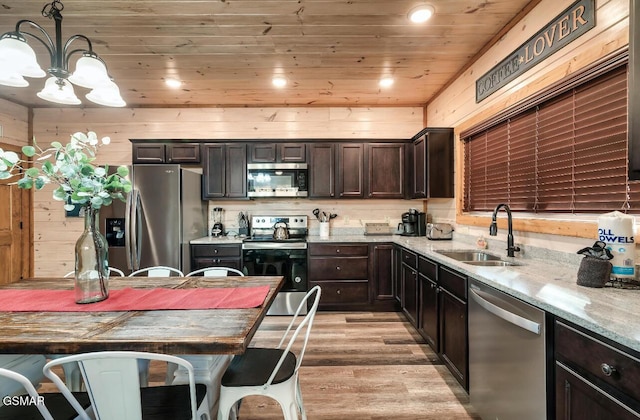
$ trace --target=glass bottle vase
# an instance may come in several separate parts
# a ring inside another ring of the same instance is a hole
[[[84,208],[84,231],[76,243],[75,248],[75,295],[76,303],[81,304],[98,302],[104,300],[108,297],[108,279],[109,275],[108,262],[108,249],[106,241],[99,229],[99,210],[88,206]]]

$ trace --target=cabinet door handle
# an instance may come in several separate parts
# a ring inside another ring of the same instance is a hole
[[[337,289],[336,292],[336,294],[340,295],[341,294],[341,290],[339,289]]]
[[[340,249],[336,249],[336,253],[340,253],[341,252]]]
[[[214,249],[213,252],[215,254],[219,253],[218,252],[218,249]]]
[[[612,366],[606,363],[602,363],[601,366],[602,373],[606,376],[612,376],[617,370]]]
[[[340,271],[341,269],[341,267],[340,266],[336,266],[336,270]]]

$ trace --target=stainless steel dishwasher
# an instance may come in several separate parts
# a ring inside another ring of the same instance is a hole
[[[470,278],[469,287],[469,384],[470,402],[484,420],[510,420],[545,419],[547,414],[546,392],[545,313],[539,309]]]

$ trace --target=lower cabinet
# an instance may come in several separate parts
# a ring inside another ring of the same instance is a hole
[[[322,297],[319,305],[319,309],[336,310],[355,310],[367,308],[370,304],[369,261],[369,244],[355,243],[309,243],[308,271],[309,287],[320,285],[322,289]]]
[[[440,328],[439,353],[440,357],[460,384],[466,389],[468,389],[468,356],[467,351],[468,347],[467,324],[467,303],[444,289],[440,289],[439,298],[439,330]]]
[[[409,250],[403,249],[401,253],[402,262],[401,275],[401,304],[403,312],[411,324],[416,328],[418,328],[418,285],[417,262],[417,255]]]
[[[394,275],[393,244],[389,243],[369,243],[369,261],[370,265],[369,269],[371,284],[371,299],[377,310],[392,311],[397,309],[397,305],[394,296],[394,284],[393,279]]]
[[[603,420],[634,419],[640,418],[640,355],[615,343],[560,320],[556,320],[554,327],[555,343],[555,390],[556,420],[597,419]]]
[[[191,256],[191,271],[208,267],[228,267],[242,270],[241,244],[190,244]]]
[[[418,262],[419,269],[418,272],[419,283],[418,287],[419,291],[419,300],[418,331],[435,352],[439,352],[439,325],[438,320],[439,316],[438,311],[439,308],[438,301],[439,290],[437,282],[437,264],[419,255]]]
[[[396,274],[399,278],[400,289],[399,291],[402,310],[408,320],[437,354],[461,385],[468,391],[468,340],[467,277],[453,270],[432,261],[407,249],[400,247],[397,260],[401,267]]]

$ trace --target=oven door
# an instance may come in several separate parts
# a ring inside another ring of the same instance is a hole
[[[293,314],[304,297],[308,289],[307,276],[307,254],[306,243],[288,244],[286,249],[280,247],[285,244],[273,242],[260,243],[248,242],[243,244],[243,271],[251,276],[284,276],[284,284],[267,314],[272,315],[289,315]],[[291,247],[296,246],[300,248]]]

